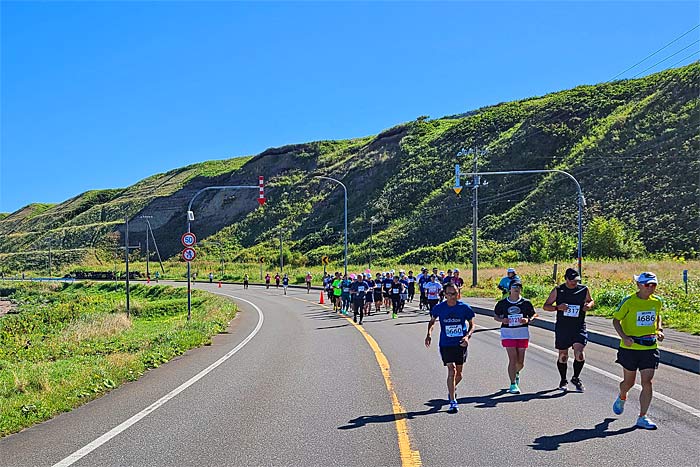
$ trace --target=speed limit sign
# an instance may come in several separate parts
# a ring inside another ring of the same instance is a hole
[[[196,252],[193,248],[189,247],[186,247],[182,252],[182,258],[186,261],[190,261],[194,260],[196,256]]]
[[[193,233],[189,232],[187,232],[182,235],[181,240],[182,245],[186,247],[191,247],[195,245],[196,243],[196,237]]]

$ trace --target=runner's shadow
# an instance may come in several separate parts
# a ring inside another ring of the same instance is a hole
[[[548,451],[557,451],[562,444],[574,443],[591,439],[602,438],[624,434],[634,431],[637,427],[633,426],[614,431],[607,431],[611,422],[616,420],[612,418],[607,418],[590,429],[575,429],[559,435],[547,436],[542,436],[535,439],[529,446],[535,450]]]
[[[410,420],[416,417],[438,413],[443,405],[446,405],[443,400],[437,399],[433,399],[424,404],[430,408],[423,411],[415,411],[396,414],[361,416],[351,420],[345,425],[338,427],[339,430],[348,430],[363,427],[368,424],[377,423],[390,423],[397,420],[408,419]]]
[[[526,402],[532,400],[544,400],[560,398],[568,393],[559,390],[555,389],[544,390],[533,393],[513,394],[508,393],[504,388],[494,393],[482,396],[476,396],[459,398],[458,401],[461,404],[475,404],[474,408],[492,408],[502,403],[521,402]]]
[[[315,328],[318,330],[321,330],[339,328],[351,326],[347,323],[344,324],[336,325],[335,326],[319,327]]]

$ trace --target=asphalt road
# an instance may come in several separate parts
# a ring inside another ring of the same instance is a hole
[[[235,465],[357,466],[392,465],[489,465],[697,465],[700,454],[700,376],[665,366],[660,367],[655,382],[656,397],[648,415],[660,425],[658,431],[635,430],[639,390],[632,390],[625,414],[616,417],[611,411],[620,372],[614,350],[592,344],[587,347],[587,365],[582,374],[586,393],[559,392],[552,332],[534,328],[522,376],[520,396],[507,394],[506,353],[500,345],[496,322],[479,315],[462,384],[458,385],[459,414],[447,414],[446,373],[436,348],[423,347],[427,318],[423,312],[407,311],[394,320],[384,313],[367,317],[362,327],[318,304],[318,293],[291,288],[287,297],[280,290],[252,287],[245,292],[241,286],[196,284],[200,288],[234,297],[242,309],[226,334],[215,337],[213,345],[190,352],[80,408],[0,441],[0,465]]]

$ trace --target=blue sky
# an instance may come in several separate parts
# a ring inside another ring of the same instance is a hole
[[[439,117],[499,103],[608,80],[700,23],[699,2],[386,2],[85,2],[1,2],[0,119],[0,212],[12,212],[32,202],[60,202],[91,189],[126,187],[150,175],[202,161],[257,154],[269,147],[326,139],[341,139],[370,135],[422,115]],[[620,78],[629,78],[700,38],[699,28]],[[643,74],[692,62],[700,57],[698,43]]]

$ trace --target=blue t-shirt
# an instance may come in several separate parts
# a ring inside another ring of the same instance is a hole
[[[286,286],[288,285],[289,281],[288,277],[284,277],[282,280],[283,285]]]
[[[431,312],[431,316],[439,320],[441,328],[439,347],[449,347],[458,346],[462,337],[466,335],[468,330],[468,321],[474,318],[475,314],[473,310],[468,304],[458,301],[455,306],[451,307],[445,301],[435,306]]]
[[[514,280],[521,280],[519,276],[517,274],[512,278],[506,276],[501,279],[498,286],[500,288],[504,288],[505,290],[509,290],[509,286],[511,281]]]

